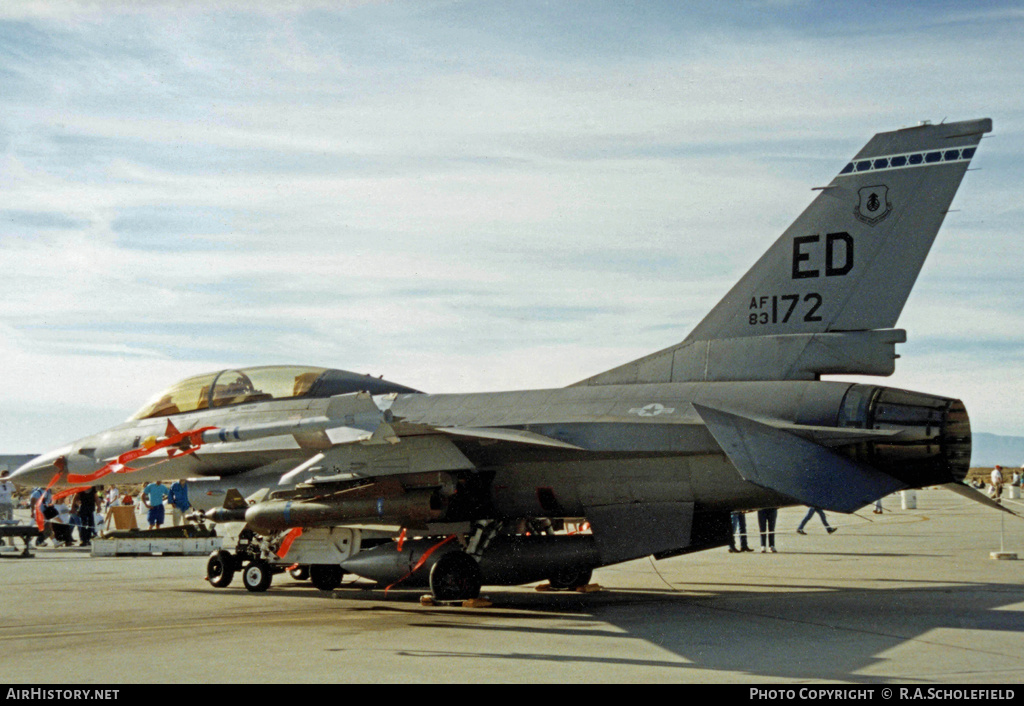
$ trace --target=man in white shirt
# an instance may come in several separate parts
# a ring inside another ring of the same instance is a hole
[[[1003,482],[1003,476],[1001,470],[1001,466],[997,465],[992,470],[990,479],[992,488],[992,493],[991,497],[998,502],[1001,497],[1001,493]]]

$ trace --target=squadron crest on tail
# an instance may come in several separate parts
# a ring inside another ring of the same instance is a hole
[[[868,225],[872,226],[884,220],[892,211],[892,206],[888,198],[888,187],[883,184],[860,188],[858,205],[853,214],[861,221]]]

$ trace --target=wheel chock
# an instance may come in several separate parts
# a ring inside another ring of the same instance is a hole
[[[540,592],[557,592],[561,590],[570,590],[579,593],[590,593],[602,591],[602,587],[598,584],[589,584],[571,589],[557,589],[552,587],[550,583],[544,583],[535,587],[535,591]]]
[[[419,603],[423,606],[429,607],[434,606],[460,606],[466,608],[483,608],[490,607],[494,604],[489,600],[485,598],[478,598],[461,601],[437,601],[431,594],[425,594],[420,597]]]

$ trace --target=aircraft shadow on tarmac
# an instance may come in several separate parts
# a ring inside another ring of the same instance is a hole
[[[333,592],[339,610],[376,611],[395,617],[407,616],[409,627],[483,631],[487,633],[599,638],[621,640],[623,656],[587,655],[584,651],[550,652],[447,650],[400,651],[401,656],[428,659],[531,659],[554,664],[572,662],[672,669],[681,671],[706,670],[745,674],[753,678],[834,679],[851,682],[878,682],[878,676],[864,676],[875,665],[892,659],[891,651],[903,647],[942,655],[933,669],[936,678],[970,680],[973,672],[991,679],[993,652],[983,644],[988,638],[951,640],[935,631],[994,631],[1024,634],[1024,612],[1008,608],[1024,600],[1024,588],[1015,584],[877,579],[870,588],[807,584],[782,586],[764,582],[710,584],[695,582],[644,590],[608,588],[589,594],[491,590],[492,608],[421,607],[419,600],[426,590],[409,588],[385,592],[362,582]],[[676,655],[679,659],[644,659],[629,642],[640,639]],[[281,582],[290,597],[323,600],[325,593],[309,590],[307,584]],[[1015,649],[1016,641],[994,655],[999,658]]]
[[[504,633],[602,637],[622,640],[622,656],[516,652],[404,651],[408,657],[454,659],[505,658],[555,663],[577,662],[674,669],[684,672],[699,669],[787,679],[835,679],[852,682],[877,682],[879,678],[864,676],[873,665],[892,659],[886,653],[914,642],[913,648],[941,652],[950,641],[934,637],[935,630],[1024,632],[1024,612],[1002,609],[1024,600],[1022,587],[1010,584],[958,583],[907,588],[908,581],[891,581],[899,585],[874,588],[840,588],[820,586],[778,587],[762,584],[731,584],[710,588],[705,584],[681,584],[682,590],[609,590],[589,595],[526,593],[492,594],[496,607],[482,611],[420,608],[409,605],[419,594],[408,591],[391,594],[395,606],[373,608],[407,612],[413,625]],[[944,679],[969,679],[972,672],[992,675],[992,653],[980,645],[963,646],[964,640],[957,641],[957,657],[945,656],[933,671]],[[630,640],[641,639],[678,656],[680,660],[638,658]],[[543,623],[556,618],[580,623],[579,627],[547,627]],[[505,614],[518,624],[501,625],[494,616]],[[949,672],[951,661],[958,672]]]

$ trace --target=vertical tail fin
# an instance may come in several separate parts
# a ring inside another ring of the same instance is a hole
[[[983,133],[991,132],[991,119],[934,125],[930,124],[875,135],[743,277],[681,343],[578,383],[603,384],[708,380],[762,380],[813,379],[822,374],[840,373],[886,375],[894,371],[894,344],[905,340],[905,332],[893,329]]]

